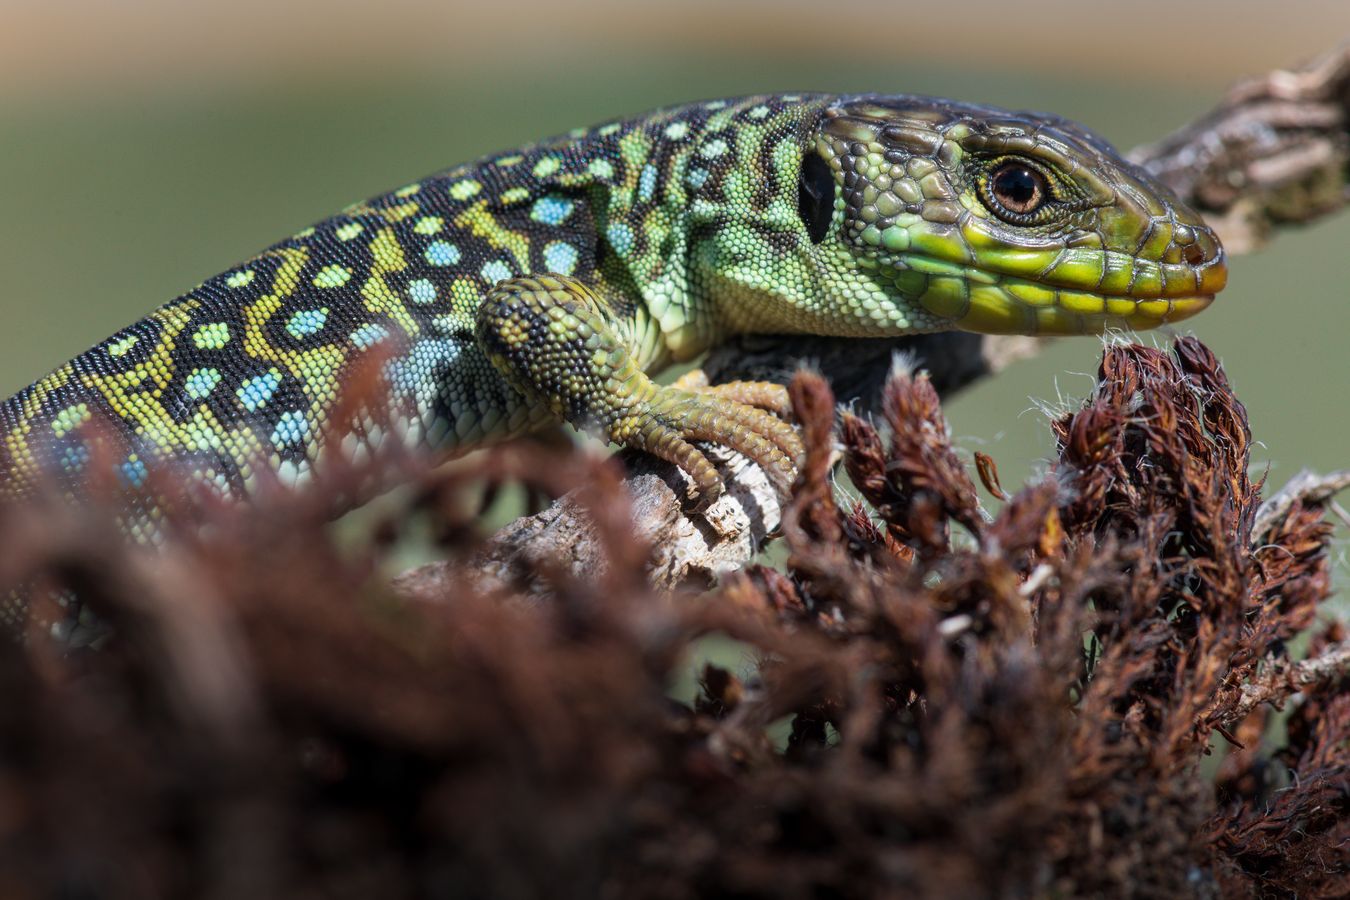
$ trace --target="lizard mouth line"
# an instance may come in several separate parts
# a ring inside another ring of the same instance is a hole
[[[1061,335],[1098,333],[1110,328],[1147,329],[1188,319],[1207,308],[1214,301],[1215,293],[1133,296],[1126,294],[1109,294],[1049,285],[1012,276],[995,274],[968,266],[957,267],[945,262],[909,257],[902,262],[912,272],[923,272],[927,277],[917,302],[927,311],[948,320],[961,329],[983,333]]]

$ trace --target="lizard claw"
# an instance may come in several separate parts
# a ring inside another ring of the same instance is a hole
[[[713,502],[725,491],[722,481],[704,454],[693,445],[691,441],[705,441],[725,446],[748,457],[762,468],[781,496],[786,496],[795,477],[803,451],[802,441],[792,426],[771,413],[713,390],[687,390],[668,386],[659,390],[644,410],[635,414],[629,434],[623,441],[676,464],[693,478],[702,505]]]
[[[768,381],[735,381],[712,385],[703,369],[692,369],[672,383],[671,387],[710,395],[770,412],[782,419],[792,419],[791,401],[786,386]]]

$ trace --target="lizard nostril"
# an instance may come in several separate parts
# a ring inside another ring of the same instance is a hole
[[[1182,248],[1181,255],[1185,262],[1193,266],[1197,266],[1205,261],[1206,255],[1202,247],[1197,244],[1191,244]]]

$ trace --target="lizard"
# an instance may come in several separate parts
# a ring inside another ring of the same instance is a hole
[[[722,443],[763,465],[780,487],[790,481],[801,443],[782,413],[783,387],[757,383],[707,386],[695,376],[662,386],[651,376],[739,332],[878,337],[947,330],[1028,334],[1097,333],[1108,327],[1145,328],[1186,319],[1208,306],[1227,280],[1223,248],[1202,217],[1090,130],[1063,118],[910,95],[778,94],[699,102],[609,122],[459,165],[343,210],[197,286],[55,370],[0,405],[0,500],[19,501],[45,488],[79,504],[96,484],[117,484],[119,524],[137,542],[160,540],[166,483],[244,502],[267,474],[285,484],[305,482],[328,453],[356,454],[392,440],[439,460],[564,421],[669,460],[688,472],[701,503],[720,495],[723,485],[697,443]],[[338,421],[342,389],[358,361],[381,351],[383,423]],[[0,614],[10,626],[23,619],[22,603],[11,602]]]

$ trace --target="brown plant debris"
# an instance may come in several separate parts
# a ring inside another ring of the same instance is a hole
[[[0,892],[6,898],[277,897],[1339,897],[1350,893],[1350,654],[1340,625],[1317,627],[1319,605],[1329,597],[1330,482],[1307,478],[1265,506],[1249,472],[1247,416],[1212,353],[1185,338],[1168,352],[1129,345],[1107,350],[1093,395],[1053,425],[1060,452],[1054,472],[986,512],[926,378],[897,370],[886,387],[880,423],[844,414],[836,431],[834,397],[821,377],[798,373],[791,390],[809,454],[782,523],[787,569],[751,567],[701,595],[654,592],[646,575],[658,553],[635,530],[616,466],[555,448],[521,443],[416,479],[416,491],[339,546],[313,496],[209,513],[205,527],[151,557],[122,552],[109,523],[59,507],[0,510],[0,580],[72,589],[115,632],[96,650],[65,650],[38,633],[0,655]],[[606,564],[577,566],[525,559],[525,572],[490,580],[472,577],[484,497],[513,484],[555,496],[573,487]],[[403,531],[434,535],[446,562],[435,577],[390,590],[383,575]],[[839,444],[860,502],[843,502],[831,478]],[[731,639],[731,663],[708,659],[709,641]],[[1302,660],[1287,647],[1309,629],[1317,632]],[[697,677],[696,694],[677,700],[680,677]]]

